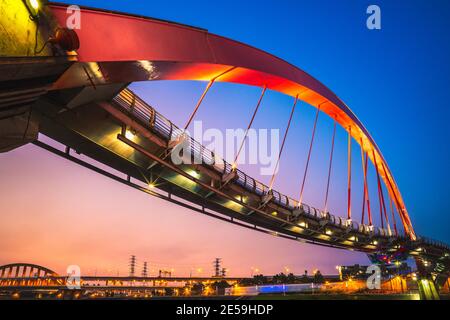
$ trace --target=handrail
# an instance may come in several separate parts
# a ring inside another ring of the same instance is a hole
[[[113,101],[126,112],[132,115],[144,125],[166,140],[174,140],[180,137],[184,132],[169,120],[140,98],[129,89],[125,88],[117,96],[113,98]],[[275,190],[271,190],[274,196],[272,201],[291,212],[296,209],[301,208],[306,215],[318,219],[325,219],[332,222],[338,226],[342,226],[342,219],[313,207],[311,207],[304,203],[299,204],[298,201]],[[213,169],[223,174],[232,172],[232,165],[223,159],[216,156],[214,152],[206,148],[201,144],[189,136],[187,141],[191,150],[191,156],[197,157],[203,160],[207,165],[210,164]],[[236,168],[237,177],[236,182],[246,190],[260,196],[266,196],[270,190],[268,186],[244,173],[244,172]],[[370,226],[364,224],[360,225],[353,222],[348,225],[355,230],[361,230],[365,233],[373,232],[381,236],[390,236],[386,230],[381,228],[373,228],[372,231]],[[221,164],[217,165],[218,160]]]

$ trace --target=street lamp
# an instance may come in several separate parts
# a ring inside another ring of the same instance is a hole
[[[252,278],[255,274],[256,276],[260,271],[260,269],[256,267],[251,267],[251,272],[252,270],[251,274]]]

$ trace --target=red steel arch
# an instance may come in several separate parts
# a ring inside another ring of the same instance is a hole
[[[415,239],[415,233],[399,189],[387,164],[378,147],[368,131],[346,104],[335,94],[323,84],[305,72],[291,64],[270,54],[245,44],[210,33],[206,30],[154,19],[115,12],[86,8],[81,8],[81,29],[76,30],[80,40],[80,48],[77,52],[78,61],[58,80],[53,89],[57,89],[96,84],[121,83],[150,80],[193,80],[208,81],[213,80],[263,87],[296,97],[321,110],[347,130],[368,155],[384,182],[398,210],[406,233],[411,239]],[[65,5],[53,4],[48,7],[60,25],[65,25],[68,17]]]

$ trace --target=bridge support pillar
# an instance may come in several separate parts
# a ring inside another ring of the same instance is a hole
[[[415,258],[418,274],[418,280],[417,280],[420,298],[422,300],[440,300],[439,291],[438,286],[433,279],[431,273],[420,258]]]
[[[439,292],[437,287],[432,279],[427,277],[423,277],[425,278],[418,279],[418,286],[420,298],[422,300],[440,300]]]

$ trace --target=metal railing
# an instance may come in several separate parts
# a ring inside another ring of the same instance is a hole
[[[119,93],[113,100],[122,110],[137,120],[144,126],[166,141],[176,140],[185,134],[183,130],[179,128],[136,95],[130,90],[126,88]],[[278,205],[292,212],[300,208],[303,214],[309,217],[317,219],[325,219],[330,223],[336,226],[345,228],[349,227],[356,231],[369,234],[370,233],[379,236],[391,236],[386,229],[361,225],[354,221],[348,221],[344,218],[332,215],[310,206],[304,203],[300,205],[298,201],[279,192],[272,189],[271,192],[273,196],[272,201]],[[207,149],[201,144],[189,136],[187,136],[184,142],[188,144],[192,156],[203,164],[210,167],[220,174],[229,174],[232,170],[232,165],[216,155],[213,151]],[[266,196],[270,190],[268,186],[260,182],[249,176],[237,168],[237,178],[235,182],[246,190],[260,196]]]
[[[449,246],[445,243],[440,241],[425,237],[420,236],[419,238],[418,236],[418,240],[424,243],[424,244],[436,247],[440,247],[450,251],[450,246]]]

